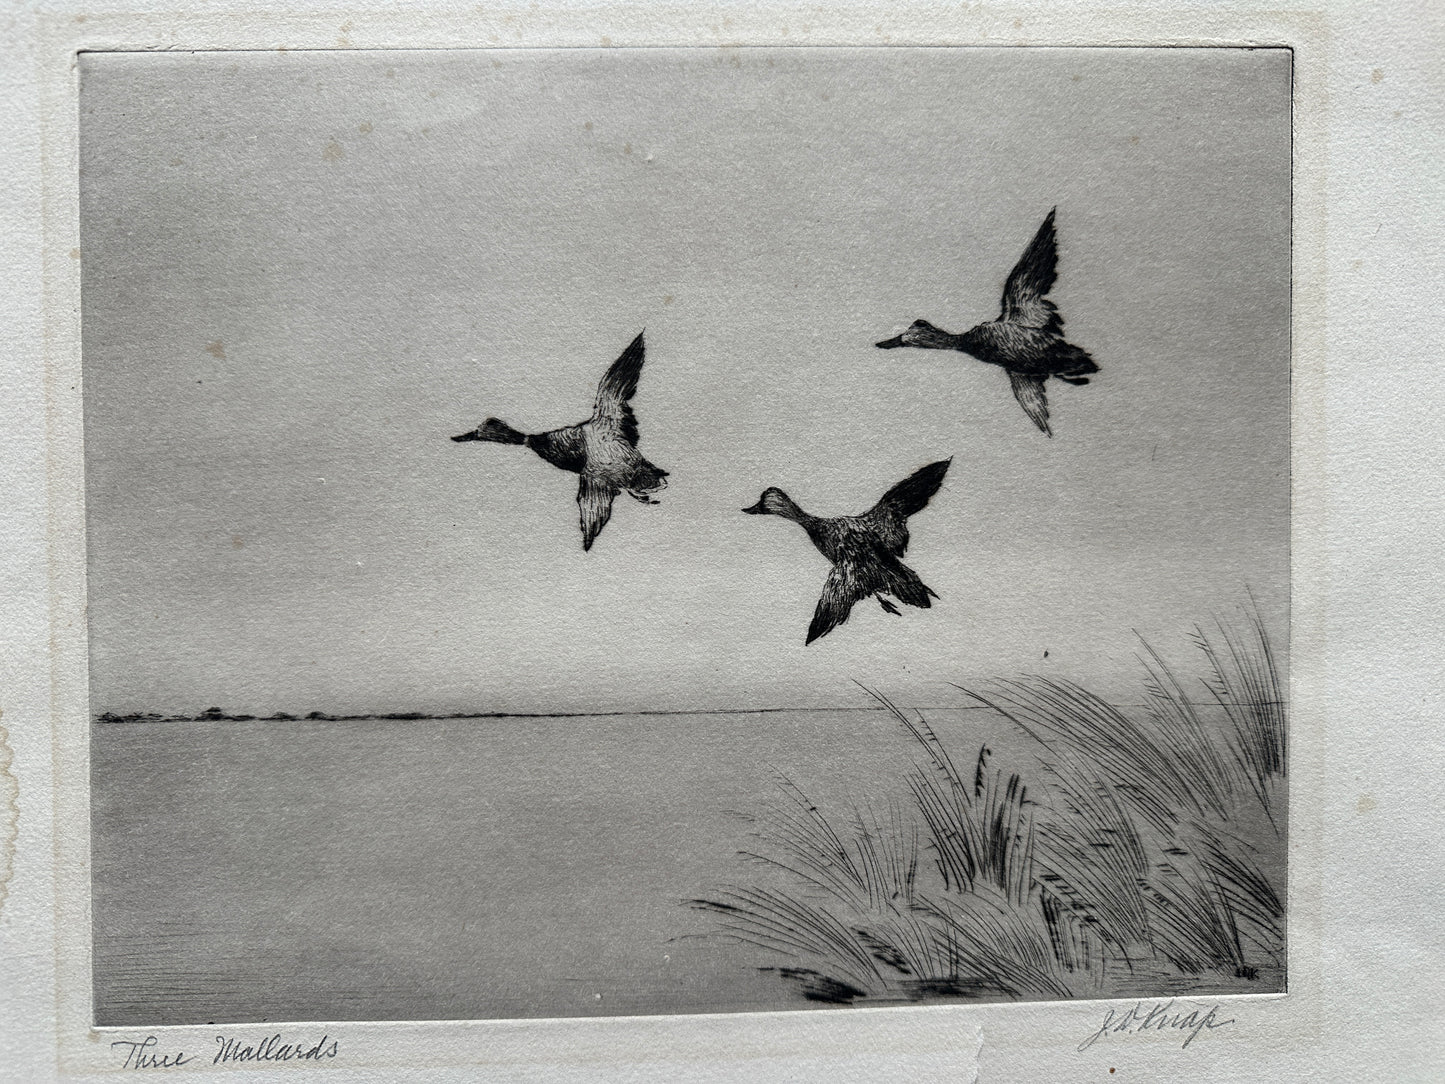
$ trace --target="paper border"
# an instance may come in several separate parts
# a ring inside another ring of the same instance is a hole
[[[1343,236],[1333,221],[1328,156],[1341,94],[1386,79],[1386,68],[1362,59],[1371,13],[1359,5],[1271,13],[1233,4],[1179,14],[1161,2],[1104,12],[1067,4],[1045,13],[1014,6],[896,4],[886,11],[770,3],[754,8],[625,5],[591,8],[510,4],[486,8],[403,5],[357,12],[304,8],[282,17],[200,5],[163,15],[68,5],[22,13],[18,74],[5,85],[35,126],[19,136],[18,202],[41,218],[25,234],[40,246],[23,252],[15,307],[23,341],[39,346],[6,375],[6,447],[16,511],[7,531],[17,604],[4,643],[11,692],[4,707],[21,788],[21,846],[0,929],[23,996],[3,994],[4,1018],[35,1040],[16,1052],[38,1079],[118,1071],[110,1030],[90,1030],[87,794],[82,475],[79,384],[75,50],[85,48],[312,48],[704,45],[1284,45],[1295,49],[1294,468],[1291,778],[1290,995],[1220,999],[1238,1022],[1179,1054],[1176,1043],[1149,1036],[1072,1053],[1103,1016],[1102,1004],[1081,1002],[597,1020],[335,1025],[348,1054],[335,1068],[348,1079],[876,1079],[1103,1079],[1112,1067],[1145,1079],[1253,1079],[1274,1071],[1291,1079],[1332,1040],[1327,965],[1338,957],[1321,902],[1326,849],[1338,854],[1336,768],[1344,709],[1358,701],[1341,690],[1339,618],[1328,591],[1351,572],[1339,555],[1352,533],[1342,526],[1338,495],[1362,496],[1361,477],[1342,471],[1338,450],[1342,389],[1334,360],[1326,289]],[[1392,45],[1405,94],[1427,56],[1430,19],[1420,9],[1421,38]],[[209,1051],[214,1029],[154,1029],[166,1045]],[[1387,792],[1393,776],[1386,770],[1355,801]],[[1379,422],[1379,405],[1355,397],[1367,421]],[[1396,1037],[1396,1056],[1409,1050],[1408,1037]]]

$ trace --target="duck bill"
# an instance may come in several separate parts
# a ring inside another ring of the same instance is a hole
[[[451,440],[455,442],[478,441],[483,439],[474,432],[470,432],[451,437]]]
[[[764,514],[766,510],[761,500],[752,506],[742,509],[741,511],[746,514]]]
[[[905,345],[902,335],[890,339],[878,342],[874,346],[883,349],[891,349],[901,347]]]

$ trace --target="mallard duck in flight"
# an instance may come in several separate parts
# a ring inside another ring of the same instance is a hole
[[[951,334],[919,319],[899,336],[875,344],[885,350],[902,346],[957,350],[1005,369],[1009,374],[1014,395],[1026,413],[1046,435],[1052,436],[1044,384],[1050,375],[1073,385],[1088,384],[1088,375],[1099,370],[1087,352],[1063,339],[1061,318],[1055,305],[1045,297],[1056,280],[1055,209],[1050,212],[1006,282],[1002,299],[1002,311],[997,319],[977,325],[961,334]]]
[[[527,435],[492,417],[474,430],[451,438],[456,442],[479,441],[527,445],[539,456],[556,467],[579,474],[578,502],[584,551],[589,550],[610,517],[614,498],[623,490],[643,503],[656,504],[650,495],[665,488],[668,472],[651,464],[636,450],[639,437],[636,418],[628,402],[636,392],[644,358],[644,334],[639,334],[600,380],[592,417],[579,424],[542,433]]]
[[[782,490],[772,486],[764,491],[756,504],[741,511],[750,514],[774,514],[799,523],[820,552],[833,564],[810,625],[805,646],[847,620],[855,602],[874,595],[884,610],[897,616],[901,612],[887,599],[888,595],[914,607],[929,608],[936,595],[901,559],[909,543],[907,519],[924,508],[940,486],[952,459],[929,464],[890,489],[872,509],[859,515],[824,519],[805,512]]]

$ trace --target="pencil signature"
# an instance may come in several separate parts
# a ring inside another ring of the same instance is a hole
[[[1078,1051],[1086,1050],[1104,1036],[1114,1034],[1130,1034],[1148,1031],[1166,1031],[1187,1032],[1181,1047],[1187,1048],[1202,1032],[1219,1028],[1234,1023],[1234,1018],[1222,1019],[1218,1017],[1219,1005],[1214,1005],[1204,1012],[1196,1009],[1188,1012],[1174,1010],[1175,1001],[1171,998],[1168,1002],[1153,1005],[1147,1008],[1143,1002],[1138,1002],[1132,1007],[1123,1011],[1107,1009],[1102,1025],[1078,1046]]]

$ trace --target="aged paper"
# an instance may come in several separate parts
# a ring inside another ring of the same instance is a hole
[[[1389,66],[1337,76],[1340,14],[1266,20],[1241,10],[1188,29],[1142,10],[1124,27],[1077,13],[1033,32],[1023,15],[961,14],[908,27],[772,12],[703,23],[677,13],[473,12],[465,29],[442,17],[161,24],[117,13],[34,17],[44,182],[43,363],[14,397],[35,508],[14,568],[47,584],[16,616],[50,650],[6,716],[20,840],[2,921],[55,944],[23,958],[22,981],[54,992],[15,1006],[39,1077],[148,1068],[184,1075],[226,1068],[498,1078],[1040,1078],[1141,1072],[1153,1079],[1228,1079],[1286,1051],[1297,1065],[1331,1046],[1339,921],[1359,922],[1384,959],[1400,950],[1401,920],[1340,908],[1337,809],[1368,829],[1392,803],[1385,779],[1329,782],[1363,735],[1338,727],[1340,639],[1378,626],[1331,608],[1346,535],[1329,496],[1349,486],[1322,435],[1346,432],[1322,305],[1326,269],[1325,88],[1390,95]],[[1407,65],[1373,139],[1420,108]],[[52,743],[14,721],[27,710],[53,723]],[[26,859],[51,825],[54,868]],[[1273,48],[1086,48],[1129,43]],[[1405,1078],[1426,1063],[1401,1039]]]

